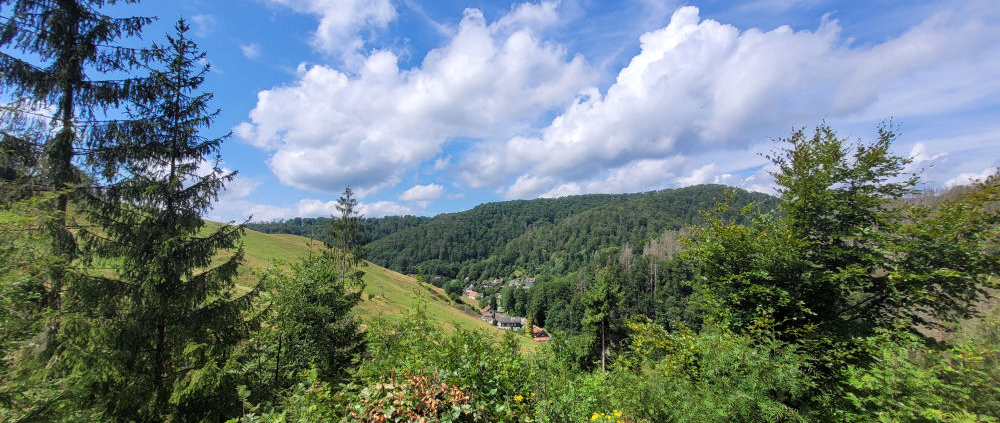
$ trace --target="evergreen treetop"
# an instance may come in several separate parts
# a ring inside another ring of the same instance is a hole
[[[113,0],[0,0],[0,10],[4,15],[0,24],[0,92],[16,98],[18,107],[8,107],[0,117],[17,119],[26,114],[49,120],[54,132],[41,141],[32,138],[22,139],[22,143],[34,150],[40,158],[42,176],[37,182],[40,186],[57,193],[51,204],[53,212],[47,223],[52,252],[61,260],[48,268],[45,308],[61,310],[63,290],[72,288],[73,272],[68,269],[78,254],[77,242],[67,223],[66,211],[71,196],[82,180],[76,166],[82,159],[98,167],[105,167],[88,154],[107,145],[109,120],[98,120],[100,115],[125,103],[148,98],[150,86],[143,77],[95,79],[87,74],[105,75],[137,69],[150,58],[151,50],[119,46],[120,39],[140,36],[143,27],[154,19],[146,17],[115,18],[102,13],[100,9],[108,5],[119,3]],[[53,321],[49,328],[48,346],[54,346],[59,324]],[[125,0],[120,3],[136,3],[136,0]]]

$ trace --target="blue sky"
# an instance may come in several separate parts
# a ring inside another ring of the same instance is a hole
[[[161,18],[145,34],[145,41],[158,41],[176,19],[184,16],[214,69],[207,83],[222,111],[213,131],[234,133],[222,150],[225,167],[241,171],[208,217],[218,220],[268,219],[331,215],[338,195],[347,184],[360,194],[365,216],[400,214],[431,215],[468,209],[483,202],[602,192],[632,192],[720,182],[766,193],[772,189],[764,153],[776,147],[772,139],[825,120],[844,137],[871,139],[878,121],[892,117],[903,128],[896,152],[914,158],[928,186],[947,186],[990,173],[1000,165],[1000,3],[993,1],[873,1],[839,2],[819,0],[697,1],[690,2],[569,0],[540,2],[375,0],[158,0],[116,9]]]

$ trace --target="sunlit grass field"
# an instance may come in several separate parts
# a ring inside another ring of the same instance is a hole
[[[364,267],[365,295],[355,311],[364,323],[380,316],[391,317],[404,316],[414,310],[421,301],[425,307],[425,313],[432,322],[437,322],[446,333],[451,333],[458,329],[486,331],[499,339],[504,331],[482,321],[479,315],[467,307],[463,311],[450,301],[443,289],[427,284],[420,284],[416,279],[367,262]],[[239,291],[246,292],[258,283],[256,273],[270,265],[284,266],[310,254],[319,254],[325,247],[322,242],[290,234],[266,234],[248,229],[243,238],[244,258],[237,281]],[[529,350],[535,350],[535,344],[526,337],[523,344]],[[218,228],[219,224],[210,222],[205,227],[206,232]],[[216,262],[223,260],[230,253],[221,253]]]

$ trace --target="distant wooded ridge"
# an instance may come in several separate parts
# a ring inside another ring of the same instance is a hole
[[[528,274],[563,274],[581,267],[597,252],[604,248],[629,246],[632,250],[642,251],[645,244],[668,230],[677,230],[699,222],[703,212],[710,210],[731,191],[734,211],[754,202],[767,211],[774,208],[779,200],[773,196],[720,185],[698,185],[689,187],[639,193],[578,195],[549,199],[519,200],[483,204],[463,212],[441,214],[434,217],[396,216],[363,219],[361,230],[368,240],[368,258],[374,263],[404,273],[418,273],[463,279],[478,279],[507,276],[519,271]],[[329,241],[328,225],[331,218],[296,218],[280,221],[248,224],[249,228],[267,233],[289,233]]]

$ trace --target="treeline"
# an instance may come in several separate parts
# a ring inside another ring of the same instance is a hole
[[[322,217],[310,218],[295,217],[289,219],[266,222],[252,222],[245,224],[248,229],[270,234],[291,234],[318,240],[328,243],[334,242],[329,230],[335,218]],[[407,216],[389,216],[378,218],[360,218],[359,228],[360,234],[368,243],[408,228],[415,227],[430,221],[431,217],[405,215]]]
[[[525,233],[545,226],[552,225],[581,212],[615,201],[626,201],[630,194],[618,195],[590,195],[566,197],[554,199],[521,200],[483,204],[465,212],[438,215],[428,223],[393,234],[372,243],[369,247],[371,252],[370,259],[375,263],[405,273],[415,273],[418,269],[429,275],[439,275],[445,278],[457,278],[460,270],[474,263],[487,259],[503,249],[507,243]]]

